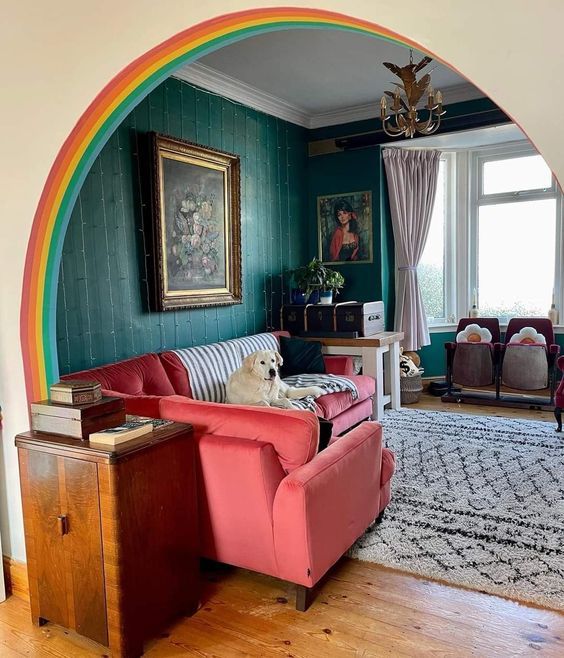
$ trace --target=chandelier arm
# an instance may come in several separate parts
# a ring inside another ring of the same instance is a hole
[[[382,122],[382,126],[384,131],[387,135],[392,137],[396,137],[404,132],[403,130],[399,128],[395,128],[389,121],[389,117],[388,117],[383,121]],[[387,120],[389,124],[390,125],[386,125]]]
[[[428,119],[424,122],[416,122],[416,130],[422,134],[428,135],[433,133],[439,128],[441,121],[441,114],[436,113],[430,113]]]

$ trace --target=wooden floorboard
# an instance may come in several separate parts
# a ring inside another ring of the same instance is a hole
[[[516,418],[553,422],[556,428],[553,411],[534,409],[524,409],[473,404],[452,402],[445,403],[438,397],[430,395],[424,390],[419,401],[413,404],[405,405],[405,409],[415,409],[434,410],[477,415],[485,415],[501,417]],[[539,391],[539,395],[546,393],[547,398],[549,392]],[[508,389],[507,393],[513,393],[512,389]]]
[[[332,571],[309,610],[303,614],[294,610],[294,588],[274,578],[220,565],[207,565],[203,573],[204,585],[201,609],[192,617],[180,620],[159,637],[145,645],[146,655],[155,658],[186,656],[228,658],[236,656],[302,658],[449,656],[460,658],[469,657],[543,656],[560,657],[564,655],[564,614],[430,581],[365,562],[343,559]],[[28,602],[12,596],[0,608],[0,656],[75,657],[80,658],[107,655],[107,649],[52,624],[37,628],[31,624]]]
[[[158,638],[145,645],[146,655],[155,658],[185,656],[224,658],[268,656],[290,658],[451,657],[455,658],[533,656],[564,657],[564,614],[398,572],[372,563],[343,559],[331,572],[310,609],[304,613],[295,612],[295,591],[291,585],[263,575],[220,565],[206,564],[203,571],[204,584],[201,609],[192,617],[181,619]],[[31,624],[28,602],[11,596],[0,608],[0,657],[24,656],[52,658],[82,658],[109,655],[106,648],[52,624],[37,628]],[[526,418],[552,421],[552,414],[541,411],[442,403],[440,399],[424,394],[420,402],[407,408]]]

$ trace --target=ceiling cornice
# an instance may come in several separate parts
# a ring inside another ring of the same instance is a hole
[[[305,110],[289,103],[280,98],[261,91],[237,79],[226,75],[216,70],[201,64],[195,63],[183,67],[174,73],[174,77],[199,86],[207,90],[265,113],[304,127],[309,128],[310,117]]]
[[[264,92],[235,78],[226,75],[210,67],[196,63],[185,66],[175,72],[174,77],[201,87],[206,90],[286,121],[311,129],[375,118],[379,115],[379,103],[370,103],[317,114],[310,114],[303,108],[290,103],[276,96]],[[468,82],[441,89],[446,105],[484,97],[480,91]]]

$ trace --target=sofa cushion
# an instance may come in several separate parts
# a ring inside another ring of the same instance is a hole
[[[280,353],[283,359],[283,364],[281,370],[281,374],[282,378],[302,374],[309,374],[326,373],[326,368],[322,353],[322,344],[319,342],[313,342],[307,341],[297,338],[291,338],[279,336],[280,348]]]
[[[174,395],[175,391],[165,371],[157,354],[149,353],[141,356],[111,364],[62,376],[61,379],[81,379],[98,381],[103,388],[130,395],[155,395],[159,396]]]
[[[166,351],[158,354],[159,358],[176,394],[192,398],[192,393],[188,373],[186,368],[182,363],[178,355],[172,351]]]
[[[232,340],[174,350],[189,375],[192,398],[202,401],[225,403],[226,398],[226,385],[230,375],[238,369],[243,362],[239,351]]]
[[[371,377],[364,375],[347,376],[357,387],[359,396],[357,400],[353,400],[352,395],[349,391],[328,394],[316,399],[316,404],[320,411],[320,415],[329,420],[335,417],[352,406],[361,402],[374,395],[375,391],[375,380]]]
[[[267,332],[228,340],[225,342],[234,346],[240,354],[241,361],[254,352],[264,350],[279,350],[278,338],[272,334]]]

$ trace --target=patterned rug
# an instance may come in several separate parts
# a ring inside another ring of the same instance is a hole
[[[367,531],[351,549],[349,556],[474,589],[564,610],[564,435],[554,432],[555,423],[428,411],[402,410],[386,412],[383,424],[385,444],[396,452],[397,470],[393,482],[392,500],[381,522]]]

